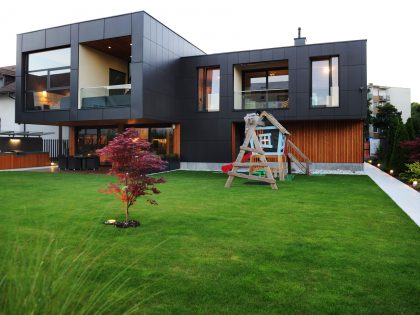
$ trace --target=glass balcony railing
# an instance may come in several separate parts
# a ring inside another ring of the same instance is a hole
[[[280,89],[272,89],[268,90],[261,90],[245,91],[235,92],[234,99],[234,110],[251,109],[283,109],[288,108],[288,90]]]
[[[106,86],[94,87],[80,88],[80,104],[79,108],[82,109],[107,108],[108,107],[123,107],[130,106],[131,98],[131,84],[126,84],[122,85],[118,85]]]

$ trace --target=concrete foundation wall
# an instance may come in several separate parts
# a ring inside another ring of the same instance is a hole
[[[321,173],[340,173],[340,172],[344,173],[363,172],[363,163],[313,163],[311,168],[311,172],[314,173],[320,172]],[[181,170],[211,171],[221,171],[221,167],[226,163],[216,163],[194,162],[181,162]],[[300,173],[300,170],[292,162],[292,173]]]

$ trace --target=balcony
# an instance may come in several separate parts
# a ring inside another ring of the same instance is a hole
[[[121,85],[104,86],[96,87],[88,87],[80,89],[80,109],[95,109],[99,108],[120,107],[126,107],[130,106],[131,100],[131,84],[123,84]]]
[[[234,99],[234,106],[235,110],[262,109],[287,109],[289,97],[288,96],[288,90],[284,89],[270,89],[268,90],[261,90],[245,91],[235,92]]]

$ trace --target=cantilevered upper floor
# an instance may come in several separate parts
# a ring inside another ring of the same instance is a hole
[[[366,113],[366,40],[307,45],[300,39],[295,46],[207,55],[201,50],[143,11],[118,16],[51,28],[17,35],[16,98],[16,122],[21,123],[45,123],[67,125],[79,125],[94,121],[179,122],[183,120],[224,118],[241,119],[246,111],[265,109],[274,113],[279,119],[290,120],[325,119],[362,119]]]

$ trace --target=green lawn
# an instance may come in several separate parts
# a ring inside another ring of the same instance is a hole
[[[143,222],[140,228],[123,230],[100,224],[104,220],[117,217],[124,219],[119,200],[112,196],[98,193],[98,189],[105,187],[110,177],[102,175],[2,172],[0,178],[0,313],[7,314],[81,314],[121,314],[128,311],[137,314],[357,314],[420,314],[420,236],[418,227],[366,176],[297,176],[294,181],[281,183],[277,192],[266,186],[244,185],[245,180],[235,179],[231,189],[224,189],[226,175],[198,172],[174,172],[165,174],[168,183],[160,186],[163,193],[157,196],[159,206],[152,206],[141,201],[132,208],[132,217]]]

